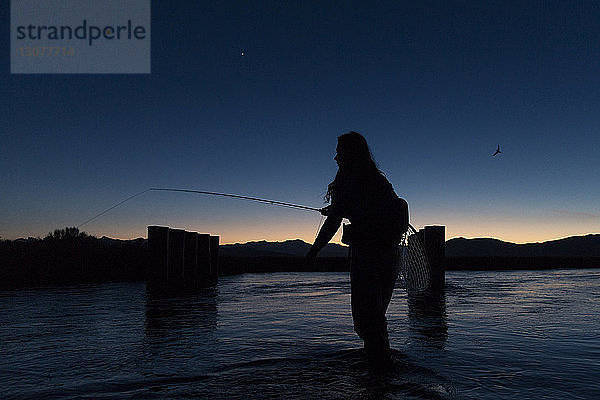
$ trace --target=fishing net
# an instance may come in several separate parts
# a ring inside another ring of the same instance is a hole
[[[408,231],[403,234],[399,247],[399,264],[406,290],[411,293],[416,292],[423,292],[429,287],[430,281],[430,267],[421,238],[413,227],[410,224]]]

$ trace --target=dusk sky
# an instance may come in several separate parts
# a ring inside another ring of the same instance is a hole
[[[10,25],[8,1],[3,0],[0,9],[2,26],[0,92],[2,135],[0,146],[0,236],[4,239],[44,235],[53,229],[77,225],[128,196],[154,186],[226,192],[321,207],[326,188],[336,173],[334,158],[337,136],[354,129],[365,136],[376,160],[400,196],[409,202],[412,226],[446,225],[446,237],[490,237],[522,243],[600,232],[600,4],[591,1],[281,2],[152,1],[151,74],[10,74]],[[138,197],[80,228],[91,234],[119,238],[146,237],[146,226],[157,224],[220,235],[222,243],[299,238],[312,243],[320,220],[320,214],[231,199],[188,194],[151,192]],[[491,157],[499,143],[502,153]]]

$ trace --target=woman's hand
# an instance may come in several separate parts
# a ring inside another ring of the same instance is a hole
[[[323,216],[328,216],[331,210],[332,205],[327,205],[329,206],[324,207],[319,210]]]

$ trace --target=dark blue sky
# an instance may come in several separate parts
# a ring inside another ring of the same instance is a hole
[[[9,8],[2,4],[2,67],[0,99],[3,117],[0,157],[0,234],[3,238],[43,235],[54,228],[76,225],[127,196],[153,186],[225,191],[321,207],[324,193],[337,168],[333,159],[337,136],[352,129],[365,135],[379,164],[401,196],[410,203],[412,225],[446,224],[448,238],[489,236],[517,242],[536,241],[600,231],[600,163],[600,4],[580,1],[475,2],[299,2],[234,2],[154,1],[152,9],[152,73],[148,75],[10,75]],[[149,192],[82,228],[93,234],[125,238],[145,235],[146,225],[161,224],[220,234],[223,242],[255,240],[314,239],[320,215],[229,199]],[[503,154],[490,157],[500,143]]]

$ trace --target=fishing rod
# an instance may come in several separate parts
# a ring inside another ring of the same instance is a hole
[[[151,188],[147,190],[158,191],[164,191],[181,192],[203,194],[209,195],[229,197],[243,199],[260,202],[266,203],[274,205],[292,208],[308,210],[313,211],[320,211],[319,208],[310,207],[302,205],[272,200],[240,195],[223,193],[204,191],[184,189],[160,188]]]
[[[426,290],[430,282],[429,262],[426,255],[425,250],[416,229],[412,225],[408,224],[408,231],[403,234],[403,241],[405,244],[401,246],[402,272],[408,290],[419,292]],[[279,206],[310,211],[321,212],[322,209],[291,203],[248,196],[243,195],[215,192],[186,189],[168,188],[150,188],[130,196],[106,209],[76,227],[78,228],[98,218],[113,209],[139,196],[151,191],[178,192],[200,194],[227,197],[259,202],[270,204],[275,206]],[[318,233],[321,223],[320,222],[317,231]],[[409,239],[409,234],[413,239]]]
[[[320,212],[322,210],[318,208],[301,205],[291,203],[253,197],[243,195],[215,192],[186,189],[168,188],[148,188],[148,189],[130,196],[101,212],[77,226],[78,228],[96,219],[122,204],[146,193],[152,191],[159,191],[178,192],[200,194],[216,196],[220,196],[247,200],[265,203],[277,206]]]

